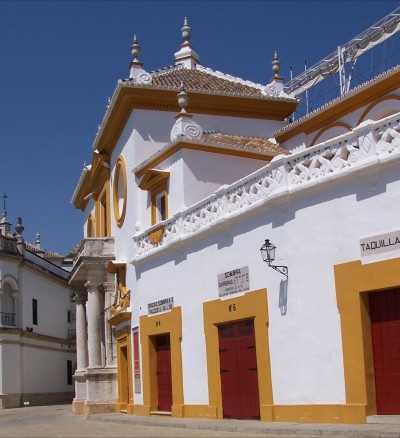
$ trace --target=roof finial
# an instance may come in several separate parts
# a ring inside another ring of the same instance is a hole
[[[192,30],[188,23],[187,17],[185,17],[183,26],[181,29],[181,34],[184,41],[181,45],[181,49],[175,54],[175,65],[182,65],[187,68],[191,69],[195,68],[197,64],[200,64],[200,60],[198,55],[193,49],[192,45],[189,41],[191,37]]]
[[[134,37],[133,42],[130,48],[134,59],[130,63],[129,68],[130,66],[130,74],[129,79],[138,84],[142,84],[147,85],[152,82],[152,76],[142,68],[143,64],[138,58],[141,50],[141,46],[138,43],[137,37],[135,33]]]
[[[274,71],[274,77],[278,78],[279,76],[279,74],[278,74],[280,70],[281,62],[279,61],[277,51],[275,51],[274,57],[272,63],[271,62],[273,73]]]
[[[6,203],[6,199],[9,197],[5,194],[7,193],[5,191],[2,197],[3,199],[3,218],[6,218],[7,216]]]
[[[189,97],[188,95],[185,91],[183,82],[181,82],[180,91],[180,92],[177,96],[178,104],[181,109],[181,113],[188,113],[185,111],[189,101]]]
[[[185,41],[189,41],[191,37],[192,28],[188,25],[187,17],[185,17],[184,22],[184,24],[182,28],[181,27],[182,37]]]
[[[175,117],[176,121],[171,131],[170,137],[171,141],[177,141],[180,137],[184,137],[190,140],[200,140],[203,134],[203,130],[199,124],[192,120],[193,115],[185,111],[189,101],[189,96],[185,91],[183,81],[180,87],[180,91],[177,96],[178,105],[181,109],[180,113]]]
[[[10,232],[11,228],[10,227],[11,224],[7,221],[7,217],[6,200],[9,197],[5,194],[7,193],[5,191],[2,197],[3,199],[3,207],[2,218],[0,221],[0,230],[2,234],[2,235],[6,236],[11,233]]]
[[[270,81],[271,82],[262,89],[262,94],[268,96],[272,96],[276,97],[281,96],[288,96],[284,93],[283,86],[283,82],[284,78],[279,75],[281,63],[278,57],[277,51],[275,51],[273,60],[271,64],[274,75]]]
[[[141,50],[141,46],[138,43],[136,33],[134,36],[133,42],[130,48],[131,48],[131,52],[134,58],[133,62],[138,62],[138,58]]]
[[[17,234],[21,236],[24,230],[24,227],[22,225],[22,221],[21,217],[18,217],[17,222],[17,226],[15,228],[15,232],[16,230]]]

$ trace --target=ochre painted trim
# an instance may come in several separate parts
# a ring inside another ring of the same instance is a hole
[[[96,237],[99,238],[107,237],[111,237],[111,226],[110,203],[110,179],[108,178],[105,182],[103,187],[99,195],[95,197],[96,205],[95,203],[96,225]],[[104,207],[102,203],[103,200],[105,200],[105,213],[106,227],[104,227],[103,218],[103,213]]]
[[[132,367],[132,363],[131,359],[132,355],[131,346],[131,334],[130,325],[120,330],[116,333],[117,352],[118,382],[118,391],[119,397],[117,406],[118,410],[122,409],[127,410],[129,404],[132,411],[134,405],[133,394]],[[124,348],[126,351],[126,357],[122,351]],[[128,394],[126,394],[126,389],[128,389]]]
[[[125,160],[122,156],[119,156],[116,163],[114,175],[113,186],[113,204],[114,216],[117,226],[120,227],[124,224],[127,205],[127,176]],[[122,178],[123,186],[122,191],[123,189],[123,203],[121,211],[119,205],[119,198],[121,194],[119,192],[119,183],[120,175]]]
[[[193,150],[224,155],[234,156],[244,158],[260,160],[270,162],[274,155],[269,155],[234,149],[225,149],[221,147],[208,145],[184,142],[179,142],[173,147],[169,148],[146,164],[146,166],[138,170],[135,175],[139,177],[146,174],[150,169],[155,167],[166,160],[168,158],[178,152],[182,149]]]
[[[168,218],[169,195],[168,192],[167,182],[166,181],[165,185],[157,187],[158,188],[151,192],[151,221],[152,225],[154,225],[158,222],[157,213],[157,198],[159,194],[165,193],[165,218],[164,220]]]
[[[383,96],[370,104],[367,107],[364,111],[357,124],[358,125],[363,122],[368,114],[374,107],[383,102],[389,100],[400,100],[400,96],[394,95],[389,95],[387,96]],[[395,111],[398,112],[399,110]]]
[[[140,317],[140,333],[141,347],[142,369],[143,393],[143,407],[135,406],[135,413],[139,415],[150,415],[150,411],[157,411],[158,395],[156,369],[156,359],[155,336],[169,333],[170,337],[171,359],[172,387],[172,396],[173,400],[172,409],[172,416],[182,416],[183,394],[183,377],[181,348],[182,330],[182,319],[180,307],[175,307],[167,312],[150,316],[145,315]]]
[[[149,190],[151,191],[155,189],[160,186],[165,186],[166,183],[170,175],[170,172],[162,171],[154,169],[148,169],[143,176],[142,180],[139,184],[139,188],[143,190]]]
[[[116,94],[116,99],[112,106],[111,111],[96,143],[97,150],[101,153],[111,154],[133,110],[138,109],[162,111],[168,111],[176,114],[178,112],[176,100],[177,90],[165,90],[145,88],[123,87]],[[283,120],[291,114],[299,103],[295,101],[285,101],[265,98],[251,98],[236,96],[225,96],[190,92],[190,103],[188,109],[191,113],[246,118],[273,120]]]
[[[151,410],[149,405],[139,405],[135,404],[134,407],[134,409],[132,413],[133,415],[144,416],[150,416],[150,414]]]
[[[153,245],[158,245],[162,239],[162,238],[164,234],[165,227],[163,224],[155,229],[149,232],[148,235],[149,239]]]
[[[274,413],[274,421],[279,422],[306,423],[327,423],[350,424],[356,424],[365,423],[365,406],[361,405],[340,405],[321,404],[317,405],[276,405],[273,407]]]
[[[212,419],[216,419],[217,417],[217,410],[216,406],[200,405],[183,405],[183,417],[186,418],[193,418]]]
[[[218,329],[219,324],[245,319],[254,318],[254,323],[256,347],[260,405],[260,416],[262,421],[273,421],[273,399],[268,330],[268,305],[266,289],[246,293],[245,295],[223,300],[220,299],[204,303],[203,306],[208,375],[209,405],[216,408],[216,418],[223,419],[221,386]]]
[[[345,123],[340,122],[336,122],[328,125],[321,129],[316,135],[310,144],[310,148],[311,147],[316,144],[321,136],[327,131],[334,128],[338,127],[342,127],[348,130],[348,131],[352,131],[352,130],[351,126]]]
[[[108,319],[108,323],[113,326],[115,326],[120,324],[131,319],[131,312],[120,312],[122,313],[117,313],[117,314]]]
[[[363,422],[366,416],[376,414],[376,407],[374,373],[370,322],[368,293],[381,291],[400,286],[400,257],[389,260],[366,264],[356,261],[334,266],[337,300],[341,321],[346,400],[346,405],[364,407],[365,411]]]
[[[352,92],[335,102],[325,108],[297,123],[293,124],[293,126],[276,135],[276,139],[278,143],[282,143],[298,134],[303,132],[309,134],[337,120],[341,117],[360,108],[385,95],[392,92],[398,88],[400,80],[400,69],[385,75],[378,80],[374,81],[359,89]]]

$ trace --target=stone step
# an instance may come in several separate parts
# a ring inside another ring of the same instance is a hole
[[[172,416],[172,412],[168,411],[151,411],[150,414],[150,416]]]
[[[400,415],[375,415],[371,416],[367,416],[367,423],[370,424],[400,424]]]

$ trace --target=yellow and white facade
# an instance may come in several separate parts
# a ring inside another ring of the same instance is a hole
[[[395,396],[386,400],[381,382],[383,361],[396,368],[396,352],[381,357],[376,344],[377,312],[382,320],[398,318],[379,314],[381,306],[394,306],[400,289],[399,167],[400,157],[400,68],[395,68],[292,124],[285,121],[299,102],[284,93],[278,68],[269,86],[254,84],[204,68],[190,43],[190,29],[186,22],[181,31],[184,41],[172,67],[148,73],[140,61],[137,39],[133,45],[130,78],[119,82],[94,143],[93,163],[84,169],[71,202],[83,212],[85,238],[72,270],[71,282],[81,290],[77,313],[78,369],[76,373],[75,412],[125,411],[129,414],[203,418],[258,418],[262,421],[364,423],[368,415],[385,414],[388,409],[400,415]],[[267,238],[278,247],[274,264],[288,267],[288,277],[267,267],[258,250]],[[399,346],[394,339],[390,347],[393,351]]]

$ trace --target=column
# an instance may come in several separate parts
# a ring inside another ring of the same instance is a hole
[[[99,282],[89,281],[84,284],[88,291],[87,319],[88,323],[88,341],[89,363],[89,368],[95,368],[102,367],[101,344],[101,319],[100,292],[99,288],[103,285]]]
[[[105,313],[105,319],[106,359],[106,366],[116,366],[116,346],[115,337],[113,333],[113,327],[108,323],[108,319],[112,316],[109,310],[110,306],[114,303],[114,299],[116,286],[115,281],[115,275],[113,274],[107,273],[106,280],[103,285],[104,286],[105,300],[105,309],[107,309]]]
[[[87,361],[87,341],[86,318],[86,300],[87,298],[85,292],[76,292],[75,298],[76,300],[76,332],[77,354],[77,371],[81,371],[86,370],[88,364]]]

